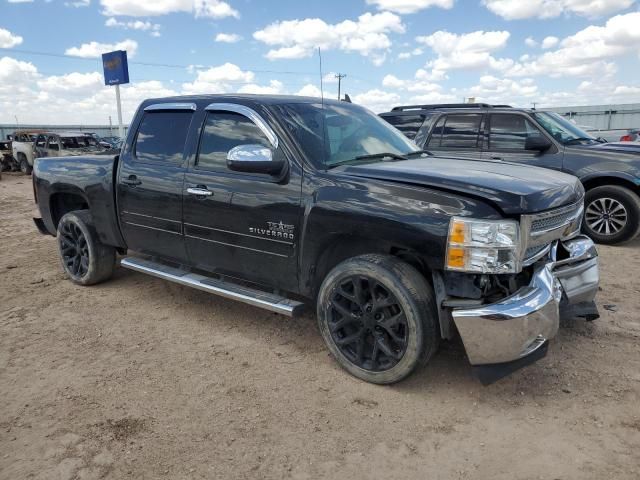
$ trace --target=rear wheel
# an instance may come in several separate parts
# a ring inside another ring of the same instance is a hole
[[[23,174],[27,175],[31,173],[32,169],[32,168],[29,164],[25,154],[19,152],[18,157],[18,161],[20,170]]]
[[[393,257],[381,255],[363,255],[345,261],[337,266],[328,274],[321,287],[318,299],[317,314],[320,331],[329,349],[340,365],[354,376],[369,382],[380,384],[390,384],[401,380],[413,372],[418,366],[427,362],[436,351],[439,339],[436,309],[431,286],[421,274],[411,266]]]
[[[587,192],[585,198],[585,213],[583,227],[584,231],[595,241],[602,244],[615,244],[631,240],[637,235],[640,228],[640,200],[636,194],[627,188],[615,185],[595,187]]]
[[[116,254],[115,248],[102,244],[93,225],[90,213],[86,209],[68,213],[63,216],[58,225],[57,236],[62,266],[69,279],[79,285],[92,285],[107,280],[112,274],[115,266]]]

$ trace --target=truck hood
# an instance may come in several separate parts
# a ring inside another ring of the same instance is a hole
[[[482,198],[491,202],[508,215],[538,212],[577,202],[584,194],[583,187],[576,177],[553,170],[504,162],[498,162],[431,156],[432,157],[388,162],[382,162],[344,167],[342,172],[351,176],[383,180],[423,186]]]
[[[626,154],[631,158],[637,159],[640,154],[640,142],[611,142],[609,143],[601,143],[589,145],[580,145],[568,147],[568,149],[585,150],[596,152],[609,151],[613,151]]]

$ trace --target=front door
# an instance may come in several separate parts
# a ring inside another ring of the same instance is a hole
[[[135,251],[183,263],[187,260],[182,229],[182,190],[186,165],[186,141],[192,120],[195,107],[191,104],[159,104],[146,107],[141,120],[138,125],[132,145],[126,147],[122,152],[117,179],[117,198],[120,223],[124,238],[129,249]]]
[[[517,113],[494,113],[489,116],[488,127],[488,143],[487,148],[483,154],[483,158],[491,160],[501,160],[560,170],[562,169],[562,152],[553,142],[551,147],[544,152],[525,150],[525,144],[527,137],[536,136],[542,136],[550,140],[548,136],[524,115]]]
[[[202,269],[258,283],[263,283],[291,291],[298,290],[297,257],[300,226],[302,169],[295,161],[289,161],[287,173],[282,177],[234,172],[228,169],[226,162],[227,153],[237,145],[260,144],[272,149],[275,156],[287,154],[270,127],[252,110],[240,105],[230,104],[214,104],[207,109],[202,130],[198,152],[194,163],[186,173],[184,188],[184,229],[187,248],[191,263]]]

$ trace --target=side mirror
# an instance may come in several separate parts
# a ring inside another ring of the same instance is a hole
[[[534,135],[532,136],[528,136],[525,141],[525,150],[531,150],[536,151],[543,152],[551,148],[552,144],[547,138],[541,135]]]
[[[240,145],[233,148],[228,152],[227,159],[227,165],[230,170],[249,173],[258,173],[274,175],[282,172],[285,165],[283,158],[274,158],[273,153],[271,149],[262,145],[254,144]]]

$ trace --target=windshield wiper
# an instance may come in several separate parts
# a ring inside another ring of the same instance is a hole
[[[330,168],[334,168],[339,166],[352,164],[363,163],[368,163],[373,160],[379,159],[385,161],[383,160],[387,158],[393,160],[405,160],[408,158],[406,156],[394,153],[387,152],[372,154],[358,156],[354,158],[333,163],[327,167]]]
[[[595,142],[596,140],[592,138],[586,137],[578,137],[566,141],[565,144],[565,145],[569,145],[575,143],[585,141],[590,141]]]

